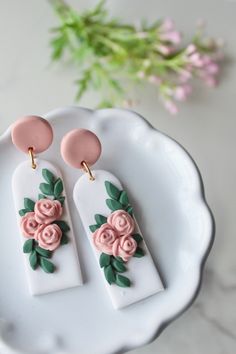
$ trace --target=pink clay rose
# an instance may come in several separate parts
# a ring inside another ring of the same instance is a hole
[[[108,224],[103,224],[102,226],[93,233],[93,242],[97,250],[98,250],[107,254],[112,255],[112,248],[115,241],[119,236],[115,230]]]
[[[122,210],[118,210],[109,215],[107,221],[109,225],[110,225],[116,230],[119,235],[120,236],[132,234],[132,233],[134,230],[135,225],[134,220],[126,211]]]
[[[59,219],[61,217],[62,213],[62,207],[60,202],[56,200],[45,199],[41,199],[36,202],[34,210],[35,212],[35,218],[38,223],[43,224],[50,224],[54,221]]]
[[[52,224],[48,225],[44,224],[45,225],[40,225],[35,235],[35,239],[37,240],[40,247],[47,250],[53,251],[60,246],[61,236],[62,238],[62,232],[60,228],[57,224]]]
[[[115,241],[113,245],[112,252],[113,250],[113,256],[117,257],[118,256],[120,257],[126,262],[133,256],[136,250],[137,246],[137,244],[133,237],[129,235],[124,235],[126,236],[122,236],[116,240]]]
[[[39,225],[37,221],[35,219],[35,213],[33,212],[28,212],[21,218],[20,225],[21,230],[24,237],[29,238],[34,238],[35,234],[39,227]]]

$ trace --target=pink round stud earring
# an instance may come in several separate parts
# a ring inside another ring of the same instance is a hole
[[[19,229],[20,232],[24,256],[29,259],[25,264],[29,287],[30,292],[34,295],[46,293],[81,284],[81,277],[69,210],[64,189],[64,185],[60,171],[50,162],[35,156],[45,151],[49,148],[53,140],[53,131],[51,126],[48,121],[38,116],[28,116],[17,120],[12,126],[11,133],[12,141],[18,150],[30,155],[30,164],[28,160],[19,164],[13,174],[12,181],[12,187]],[[63,249],[61,263],[60,267],[54,264],[53,260],[60,261],[56,254],[57,249],[63,245],[67,245]],[[55,273],[53,280],[46,274]],[[66,265],[63,270],[63,261]]]
[[[12,126],[11,135],[13,144],[20,150],[25,153],[29,153],[31,158],[31,165],[33,169],[36,169],[35,159],[34,155],[42,152],[48,149],[51,144],[53,140],[53,131],[51,125],[46,120],[41,117],[37,116],[28,116],[20,119],[15,122]]]
[[[61,145],[61,153],[63,158],[66,163],[72,167],[85,170],[89,174],[90,180],[94,180],[94,176],[93,176],[89,166],[91,166],[97,161],[100,156],[101,152],[101,144],[97,136],[92,132],[88,130],[84,129],[74,129],[64,136]]]
[[[82,169],[90,175],[88,179],[86,173],[79,178],[74,187],[73,198],[94,253],[104,277],[106,286],[114,307],[121,308],[147,297],[162,290],[163,286],[158,272],[154,264],[133,213],[133,208],[129,200],[127,192],[123,188],[120,182],[114,175],[107,171],[103,170],[91,170],[91,166],[97,161],[101,153],[101,144],[98,138],[93,132],[83,129],[74,129],[63,137],[61,145],[61,153],[63,158],[67,164],[75,168]],[[129,271],[129,275],[131,279],[124,275],[125,271]],[[120,287],[130,289],[126,291],[119,291]],[[143,261],[140,259],[144,257]]]

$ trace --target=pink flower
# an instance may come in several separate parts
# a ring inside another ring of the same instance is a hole
[[[209,55],[203,55],[202,58],[204,65],[205,66],[206,66],[212,63],[213,62]]]
[[[41,199],[36,202],[34,210],[35,212],[35,218],[38,223],[43,224],[50,224],[54,221],[60,218],[62,214],[62,207],[60,202],[56,200],[45,199]]]
[[[172,52],[173,54],[173,48],[170,46],[165,45],[161,44],[159,44],[156,48],[160,53],[167,56],[171,54]]]
[[[113,256],[117,257],[118,256],[120,257],[126,262],[133,256],[136,250],[137,246],[137,244],[133,237],[129,235],[125,235],[115,240],[112,250],[113,252]]]
[[[132,233],[134,230],[135,224],[134,220],[126,211],[122,210],[117,210],[109,215],[107,221],[107,223],[113,227],[117,232],[119,235],[120,236],[132,234]]]
[[[196,52],[197,49],[195,45],[193,44],[189,44],[186,49],[186,54],[189,55],[194,54],[192,53]]]
[[[205,76],[204,78],[204,82],[205,82],[207,86],[211,87],[215,87],[217,85],[217,81],[215,77],[213,76],[208,75],[210,76]]]
[[[200,68],[204,66],[204,60],[200,53],[199,52],[195,52],[189,56],[189,62],[196,67],[200,67]]]
[[[179,77],[180,82],[184,83],[188,81],[192,78],[191,68],[187,66],[186,65],[185,69],[181,69],[179,72],[180,76]]]
[[[165,100],[164,103],[165,108],[173,115],[176,115],[178,112],[178,108],[174,102],[172,100],[168,99],[169,100]]]
[[[35,218],[35,213],[33,212],[28,212],[21,218],[20,225],[21,230],[24,237],[29,238],[34,238],[35,234],[39,227],[39,225]]]
[[[210,74],[214,75],[218,74],[219,70],[219,65],[212,61],[205,67],[206,72]]]
[[[115,241],[118,237],[119,237],[117,232],[108,224],[103,224],[102,226],[93,233],[93,242],[97,250],[98,250],[107,254],[112,255],[112,248]]]
[[[40,226],[35,234],[35,239],[37,240],[40,247],[47,250],[53,251],[60,246],[61,236],[62,238],[62,232],[60,228],[57,224],[53,224],[47,225],[43,224],[45,225],[40,225]]]
[[[174,94],[174,98],[179,101],[185,101],[189,95],[192,91],[192,87],[190,85],[184,84],[186,85],[177,86],[175,89]]]
[[[163,20],[159,29],[161,32],[172,31],[174,28],[174,23],[172,19],[171,18],[167,18]]]
[[[179,32],[174,30],[173,31],[165,32],[167,33],[160,34],[160,38],[161,40],[170,42],[174,44],[179,44],[181,41],[181,36]]]

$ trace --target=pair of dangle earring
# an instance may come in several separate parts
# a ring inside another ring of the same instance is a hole
[[[105,170],[91,170],[92,165],[97,161],[101,154],[101,144],[97,136],[91,131],[84,129],[75,129],[66,134],[62,140],[61,147],[61,154],[65,162],[71,167],[85,171],[75,184],[73,194],[73,198],[100,269],[114,308],[118,309],[137,302],[164,289],[159,275],[133,213],[133,209],[128,196],[117,177]],[[83,284],[82,280],[72,224],[63,181],[60,171],[50,162],[35,157],[35,155],[47,150],[53,141],[53,132],[49,123],[41,117],[30,116],[17,121],[12,128],[12,141],[18,149],[30,155],[30,160],[21,163],[14,172],[12,182],[13,192],[25,260],[28,280],[31,293],[35,295],[42,294]]]

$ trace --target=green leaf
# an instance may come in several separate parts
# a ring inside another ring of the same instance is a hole
[[[139,234],[133,234],[132,236],[133,238],[136,242],[138,244],[143,241],[143,239],[141,235]]]
[[[54,264],[47,259],[42,257],[40,257],[40,264],[41,268],[45,271],[43,272],[49,273],[53,273],[55,271],[55,267]]]
[[[129,205],[129,201],[128,196],[126,191],[122,191],[119,198],[119,201],[122,205],[127,206]]]
[[[45,199],[46,199],[46,196],[42,194],[38,194],[38,200]]]
[[[61,238],[60,245],[64,245],[69,243],[69,237],[64,233],[63,233]]]
[[[34,241],[33,239],[30,239],[26,240],[23,246],[23,252],[26,253],[31,253],[33,249],[34,245]]]
[[[22,217],[27,213],[31,211],[30,209],[22,209],[20,210],[19,211],[19,215]]]
[[[68,223],[62,220],[56,220],[58,221],[53,222],[58,225],[63,232],[67,232],[70,231],[70,228],[68,224],[66,224]]]
[[[95,232],[96,230],[100,228],[100,225],[90,225],[89,228],[91,232]]]
[[[116,274],[115,281],[116,285],[118,285],[120,287],[130,287],[131,285],[131,284],[130,280],[126,277],[122,275],[118,274]]]
[[[110,197],[111,198],[118,201],[119,199],[120,194],[120,190],[114,185],[110,182],[109,181],[105,181],[105,185],[106,189],[107,192]]]
[[[54,191],[52,185],[45,183],[41,183],[39,187],[40,191],[45,195],[50,195],[50,196],[54,195]]]
[[[144,256],[145,255],[143,250],[139,247],[137,247],[136,251],[133,256],[133,257],[140,258]]]
[[[29,261],[32,269],[35,270],[37,268],[38,264],[38,258],[37,254],[35,250],[33,250],[30,255],[29,257]]]
[[[63,196],[58,197],[57,199],[61,204],[63,206],[65,201],[65,197]]]
[[[107,222],[107,218],[105,216],[98,214],[95,215],[95,220],[98,225],[100,226],[106,223]]]
[[[120,203],[117,201],[113,199],[106,199],[106,203],[110,210],[114,211],[119,210],[124,210],[124,208],[121,203]]]
[[[118,256],[114,258],[116,259],[116,260],[121,263],[124,263],[124,260],[120,257]]]
[[[103,253],[101,253],[99,261],[100,265],[101,268],[105,267],[109,265],[110,265],[111,257],[110,255]]]
[[[56,182],[54,186],[54,193],[55,197],[59,197],[61,194],[63,190],[63,183],[61,179],[59,178]]]
[[[115,269],[117,272],[122,273],[126,271],[127,270],[125,265],[114,258],[112,260],[112,265]]]
[[[133,217],[133,207],[129,206],[126,210],[130,215],[131,216]]]
[[[43,177],[46,181],[47,182],[49,183],[47,184],[53,184],[54,182],[55,177],[54,176],[52,172],[47,169],[43,169],[42,172]]]
[[[52,252],[48,250],[46,250],[38,246],[36,246],[35,249],[37,253],[41,256],[48,258],[50,258],[52,256]]]
[[[107,281],[110,285],[115,282],[115,275],[111,265],[107,265],[109,266],[104,267],[104,274]]]
[[[24,198],[24,205],[25,209],[28,209],[30,211],[34,211],[35,202],[32,200],[28,198]]]

